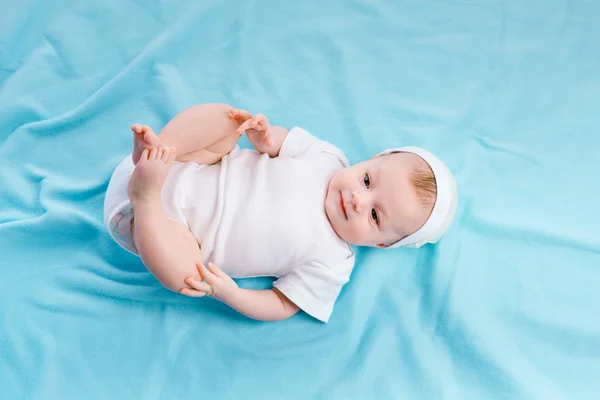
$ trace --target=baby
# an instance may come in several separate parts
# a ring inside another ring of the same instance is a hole
[[[212,296],[250,318],[269,321],[286,319],[301,310],[321,321],[327,322],[342,287],[349,280],[354,264],[353,245],[385,248],[414,247],[436,242],[450,226],[457,207],[458,193],[453,175],[443,163],[429,152],[415,147],[390,149],[351,167],[341,150],[297,127],[290,130],[269,124],[266,117],[221,104],[203,104],[180,112],[157,136],[149,126],[133,125],[133,152],[122,161],[112,175],[105,199],[105,222],[113,238],[125,249],[139,256],[150,272],[167,288],[191,297]],[[272,276],[277,278],[270,290],[241,289],[232,278]],[[235,144],[244,131],[255,150],[242,150]]]

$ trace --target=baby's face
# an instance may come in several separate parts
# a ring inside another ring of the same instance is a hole
[[[420,157],[411,153],[398,153],[386,156],[377,157],[338,171],[330,178],[325,201],[325,212],[335,232],[344,240],[355,245],[383,247],[394,243],[415,232],[425,223],[431,212],[433,206],[425,207],[419,202],[409,178],[411,171],[417,166],[428,165]]]

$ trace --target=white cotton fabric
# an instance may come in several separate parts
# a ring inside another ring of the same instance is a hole
[[[289,131],[278,156],[273,159],[249,149],[242,150],[237,147],[218,164],[208,166],[191,163],[175,163],[162,190],[163,207],[169,218],[187,225],[200,243],[204,262],[210,261],[219,266],[229,275],[236,278],[263,276],[273,276],[278,278],[273,285],[304,311],[319,320],[327,322],[343,285],[348,282],[354,265],[354,254],[350,245],[338,237],[328,221],[324,208],[327,183],[335,171],[348,166],[348,162],[341,150],[327,142],[318,139],[303,129],[296,127]],[[116,169],[110,181],[105,203],[105,221],[114,239],[130,252],[137,254],[129,228],[132,214],[126,188],[134,166],[129,155]]]

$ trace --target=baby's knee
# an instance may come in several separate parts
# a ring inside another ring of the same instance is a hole
[[[181,281],[175,280],[159,280],[159,281],[164,287],[170,291],[178,293],[182,288],[187,287],[183,279]]]
[[[173,292],[179,293],[181,289],[190,287],[185,283],[185,278],[191,277],[197,280],[201,280],[199,274],[186,273],[181,271],[176,271],[173,273],[167,274],[158,278],[159,282],[167,289]]]
[[[168,268],[163,269],[156,275],[155,275],[159,282],[167,289],[173,292],[179,292],[181,289],[190,287],[184,282],[186,278],[190,277],[196,280],[203,280],[200,275],[194,261],[190,261],[191,259],[187,258],[185,259],[180,259],[178,263],[172,265]]]

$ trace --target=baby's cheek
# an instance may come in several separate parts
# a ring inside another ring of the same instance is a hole
[[[355,223],[348,226],[347,235],[348,233],[348,241],[355,244],[360,245],[364,244],[364,233],[362,227],[358,224]]]

